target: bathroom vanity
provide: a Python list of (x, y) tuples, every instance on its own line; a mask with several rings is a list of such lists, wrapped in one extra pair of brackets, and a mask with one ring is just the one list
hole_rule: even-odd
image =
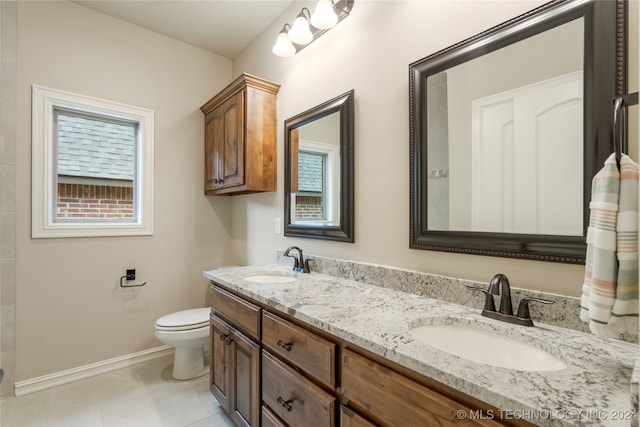
[[(266, 426), (492, 426), (629, 425), (636, 415), (632, 408), (629, 383), (637, 349), (634, 344), (603, 340), (590, 335), (537, 322), (534, 328), (507, 324), (479, 316), (481, 307), (472, 308), (326, 274), (293, 272), (288, 265), (275, 264), (266, 266), (237, 267), (208, 271), (203, 274), (211, 280), (211, 390), (237, 425)], [(463, 325), (487, 330), (541, 349), (563, 362), (563, 366), (535, 371), (510, 369), (472, 361), (437, 349), (422, 341), (414, 331), (424, 325)], [(509, 353), (508, 345), (497, 353)]]

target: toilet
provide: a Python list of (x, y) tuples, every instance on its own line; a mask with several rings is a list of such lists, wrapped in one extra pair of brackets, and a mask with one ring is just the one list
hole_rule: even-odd
[(198, 377), (208, 373), (208, 367), (205, 361), (205, 353), (208, 348), (209, 338), (209, 324), (210, 308), (196, 308), (172, 313), (157, 319), (155, 326), (155, 335), (157, 339), (166, 344), (175, 348), (172, 377), (181, 381)]

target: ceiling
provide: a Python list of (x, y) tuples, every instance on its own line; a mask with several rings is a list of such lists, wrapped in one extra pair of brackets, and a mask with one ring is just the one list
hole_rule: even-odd
[(145, 0), (76, 0), (77, 3), (94, 10), (201, 48), (216, 54), (233, 59), (239, 54), (273, 21), (294, 1), (292, 0)]

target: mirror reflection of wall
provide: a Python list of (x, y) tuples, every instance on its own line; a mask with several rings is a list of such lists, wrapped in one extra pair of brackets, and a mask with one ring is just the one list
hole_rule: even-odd
[(427, 178), (428, 212), (428, 225), (430, 230), (449, 230), (450, 205), (449, 200), (449, 115), (447, 89), (448, 85), (446, 71), (427, 77), (427, 91), (429, 98), (427, 110), (427, 121), (430, 125), (428, 129), (427, 149), (429, 153), (427, 159), (428, 174)]
[(583, 84), (582, 73), (584, 61), (584, 18), (579, 18), (539, 34), (433, 75), (427, 77), (428, 165), (427, 185), (428, 199), (428, 227), (432, 230), (478, 231), (581, 236), (583, 232)]
[(339, 198), (340, 180), (339, 176), (340, 164), (340, 112), (335, 112), (292, 130), (291, 134), (292, 156), (297, 158), (292, 159), (291, 195), (292, 199), (291, 208), (291, 221), (295, 224), (338, 225), (340, 221)]

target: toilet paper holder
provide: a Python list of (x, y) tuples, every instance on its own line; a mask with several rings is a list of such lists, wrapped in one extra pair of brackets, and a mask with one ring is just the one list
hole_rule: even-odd
[(120, 287), (125, 288), (136, 287), (140, 287), (145, 286), (147, 282), (140, 284), (126, 285), (122, 283), (125, 282), (132, 281), (136, 279), (135, 269), (127, 269), (125, 275), (120, 277)]

